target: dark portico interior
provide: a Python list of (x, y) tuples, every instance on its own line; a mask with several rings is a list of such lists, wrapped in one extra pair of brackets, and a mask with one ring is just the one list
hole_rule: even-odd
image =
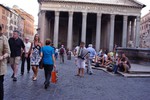
[[(88, 46), (88, 44), (92, 43), (95, 48), (96, 40), (96, 33), (97, 17), (96, 13), (88, 13), (87, 15), (86, 38), (86, 46)], [(65, 47), (67, 47), (67, 43), (68, 25), (69, 13), (67, 12), (60, 12), (59, 19), (59, 28), (58, 45), (59, 48), (62, 43)], [(108, 49), (110, 32), (110, 14), (102, 14), (101, 21), (101, 35), (100, 42), (101, 40), (100, 48), (104, 49)], [(82, 13), (80, 12), (74, 12), (73, 17), (73, 33), (72, 46), (73, 48), (78, 45), (81, 41), (82, 27)], [(123, 16), (121, 15), (116, 15), (115, 18), (114, 35), (114, 44), (118, 44), (116, 45), (122, 46), (122, 42), (123, 26)], [(55, 16), (54, 11), (47, 11), (46, 14), (47, 21), (49, 22), (48, 31), (49, 36), (52, 40), (53, 42), (54, 32), (54, 26)]]

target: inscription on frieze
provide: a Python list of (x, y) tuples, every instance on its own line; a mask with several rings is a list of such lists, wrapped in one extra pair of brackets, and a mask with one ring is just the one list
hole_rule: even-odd
[(94, 11), (92, 12), (96, 11), (97, 12), (98, 11), (107, 12), (111, 13), (109, 12), (126, 12), (126, 9), (121, 9), (117, 7), (111, 7), (107, 6), (107, 7), (100, 6), (96, 6), (82, 5), (69, 5), (64, 3), (63, 5), (59, 5), (59, 7), (61, 7), (63, 9), (68, 9), (69, 10), (70, 9), (82, 11), (82, 10), (87, 11)]
[(42, 6), (41, 10), (51, 10), (66, 11), (81, 12), (101, 13), (116, 14), (130, 15), (130, 14), (138, 16), (139, 14), (140, 16), (140, 9), (133, 8), (121, 6), (115, 6), (105, 5), (89, 4), (85, 4), (69, 3), (60, 3), (52, 2), (50, 3), (43, 3)]

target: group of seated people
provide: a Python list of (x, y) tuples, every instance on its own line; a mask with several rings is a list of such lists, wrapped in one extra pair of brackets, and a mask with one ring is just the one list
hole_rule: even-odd
[(103, 54), (103, 51), (100, 55), (99, 53), (96, 58), (98, 59), (93, 63), (95, 63), (95, 67), (101, 67), (105, 68), (109, 71), (116, 73), (117, 73), (118, 70), (122, 72), (128, 73), (128, 72), (131, 67), (129, 60), (126, 56), (125, 53), (122, 53), (120, 57), (120, 55), (117, 54), (119, 53), (108, 52), (110, 53), (104, 52)]

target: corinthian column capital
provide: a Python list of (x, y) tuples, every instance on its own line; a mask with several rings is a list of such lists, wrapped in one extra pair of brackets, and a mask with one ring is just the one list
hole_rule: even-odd
[(111, 16), (111, 20), (114, 20), (115, 19), (115, 15), (113, 14), (111, 14), (110, 18)]
[(137, 16), (136, 19), (137, 22), (140, 22), (140, 16)]
[(97, 13), (97, 16), (100, 17), (102, 16), (102, 13)]
[(87, 16), (87, 12), (83, 12), (82, 14), (83, 16)]
[(60, 12), (59, 11), (55, 11), (55, 16), (59, 16)]
[(71, 11), (67, 13), (69, 13), (69, 16), (73, 16), (74, 12)]
[(127, 21), (128, 20), (128, 16), (126, 15), (123, 16), (123, 21)]

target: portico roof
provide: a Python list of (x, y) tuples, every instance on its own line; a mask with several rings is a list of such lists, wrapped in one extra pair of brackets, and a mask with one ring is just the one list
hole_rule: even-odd
[(125, 6), (136, 7), (141, 8), (145, 7), (145, 5), (141, 3), (136, 0), (38, 0), (39, 3), (46, 2), (70, 2), (81, 3), (85, 3), (100, 4), (112, 5)]

